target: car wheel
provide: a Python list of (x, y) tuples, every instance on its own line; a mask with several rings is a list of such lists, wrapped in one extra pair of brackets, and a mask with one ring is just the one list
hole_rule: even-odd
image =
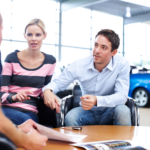
[(149, 101), (149, 94), (146, 89), (142, 88), (137, 88), (139, 89), (136, 89), (133, 95), (133, 97), (136, 101), (137, 99), (137, 105), (141, 107), (144, 107), (148, 105)]

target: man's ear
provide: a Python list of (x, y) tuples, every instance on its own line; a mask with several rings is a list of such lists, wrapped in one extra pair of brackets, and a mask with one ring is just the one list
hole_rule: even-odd
[(116, 55), (116, 54), (118, 50), (116, 49), (112, 52), (112, 56)]

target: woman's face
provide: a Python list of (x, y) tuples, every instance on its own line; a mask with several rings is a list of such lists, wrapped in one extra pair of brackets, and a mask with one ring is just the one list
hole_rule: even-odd
[(47, 38), (46, 37), (46, 32), (44, 35), (43, 31), (39, 26), (35, 25), (31, 25), (27, 27), (26, 32), (24, 35), (28, 43), (29, 50), (30, 49), (35, 51), (36, 50), (40, 50), (40, 47), (41, 49), (43, 39)]

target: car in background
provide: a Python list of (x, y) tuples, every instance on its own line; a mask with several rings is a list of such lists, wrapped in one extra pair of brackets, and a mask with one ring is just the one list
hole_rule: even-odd
[(136, 101), (137, 99), (137, 105), (141, 107), (144, 107), (149, 105), (150, 99), (150, 70), (145, 68), (139, 68), (135, 66), (130, 66), (130, 82), (129, 95), (127, 96), (134, 98)]

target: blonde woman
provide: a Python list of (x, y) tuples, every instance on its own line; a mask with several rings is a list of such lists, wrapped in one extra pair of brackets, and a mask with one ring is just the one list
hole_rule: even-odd
[(29, 22), (25, 28), (25, 31), (24, 36), (27, 41), (28, 45), (29, 46), (25, 49), (21, 51), (17, 50), (13, 52), (6, 57), (2, 72), (2, 84), (0, 96), (1, 96), (2, 104), (2, 109), (4, 113), (14, 124), (18, 125), (29, 119), (36, 121), (34, 122), (38, 122), (37, 112), (37, 99), (40, 95), (42, 98), (42, 89), (45, 85), (51, 81), (51, 79), (55, 66), (56, 61), (54, 57), (51, 55), (46, 54), (40, 51), (42, 44), (43, 41), (46, 37), (45, 26), (43, 22), (39, 19), (34, 19)]
[[(42, 150), (46, 144), (47, 139), (48, 138), (38, 133), (34, 128), (36, 128), (36, 123), (30, 119), (24, 123), (18, 126), (19, 131), (12, 123), (11, 121), (4, 116), (1, 110), (1, 106), (0, 109), (0, 123), (1, 121), (0, 130), (0, 135), (4, 134), (1, 138), (1, 142), (2, 141), (6, 142), (5, 137), (4, 135), (5, 135), (12, 140), (11, 141), (15, 144), (15, 146), (19, 148), (23, 148), (29, 150)], [(2, 38), (3, 22), (1, 14), (0, 15), (0, 46), (1, 44)], [(0, 59), (0, 67), (1, 65), (1, 57)], [(1, 72), (1, 67), (0, 69), (0, 74)], [(24, 134), (27, 133), (29, 134)], [(32, 132), (31, 130), (32, 128)]]

